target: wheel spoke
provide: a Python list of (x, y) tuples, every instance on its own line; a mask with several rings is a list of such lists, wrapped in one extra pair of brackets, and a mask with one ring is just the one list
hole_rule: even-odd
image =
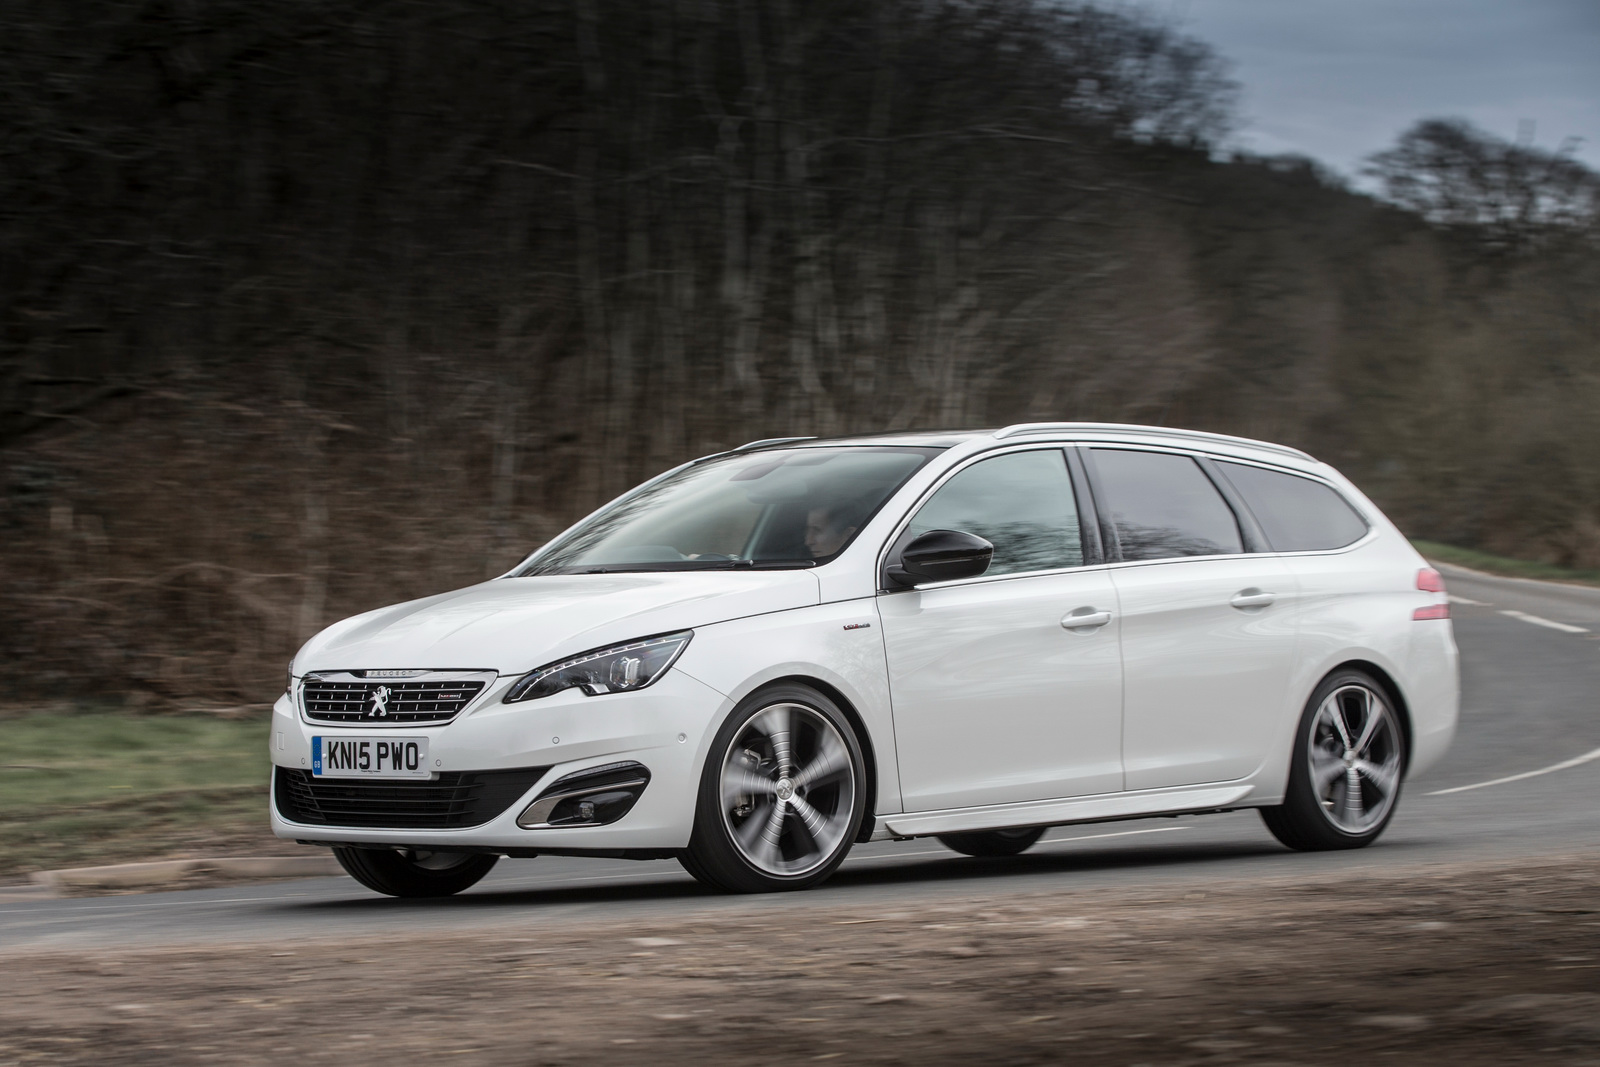
[(830, 735), (824, 734), (820, 750), (807, 765), (795, 774), (794, 781), (797, 789), (814, 786), (830, 780), (851, 769), (847, 753), (843, 746)]
[(1364, 755), (1385, 716), (1386, 710), (1371, 692), (1363, 691), (1366, 705), (1366, 718), (1359, 736), (1350, 747), (1359, 755)]
[(789, 774), (793, 765), (793, 735), (794, 711), (791, 705), (784, 704), (775, 706), (766, 710), (752, 722), (757, 729), (766, 734), (772, 746), (779, 777)]
[(732, 832), (745, 853), (752, 855), (756, 854), (764, 831), (776, 811), (781, 822), (782, 803), (773, 798), (766, 810), (759, 810), (753, 813)]
[(1354, 828), (1360, 825), (1364, 814), (1361, 779), (1355, 769), (1351, 767), (1346, 774), (1345, 779), (1346, 788), (1343, 803), (1341, 817), (1348, 827)]
[(759, 845), (766, 860), (775, 866), (782, 865), (781, 841), (784, 823), (788, 813), (788, 806), (784, 801), (776, 799), (760, 832)]
[(766, 798), (774, 795), (776, 783), (771, 779), (734, 764), (725, 768), (722, 777), (722, 796), (724, 804), (730, 806), (740, 799), (747, 797)]
[(828, 819), (804, 798), (796, 796), (788, 802), (807, 832), (820, 850), (824, 832), (828, 827)]
[(1394, 791), (1398, 778), (1397, 769), (1386, 765), (1377, 764), (1368, 760), (1358, 759), (1353, 763), (1353, 769), (1376, 786), (1383, 795), (1391, 795)]
[(1326, 797), (1332, 784), (1347, 771), (1343, 760), (1324, 756), (1320, 759), (1314, 754), (1312, 760), (1312, 774), (1315, 791), (1319, 798)]
[(1351, 748), (1351, 736), (1348, 724), (1345, 719), (1343, 704), (1341, 699), (1342, 693), (1335, 693), (1328, 701), (1331, 712), (1330, 718), (1333, 726), (1345, 748)]

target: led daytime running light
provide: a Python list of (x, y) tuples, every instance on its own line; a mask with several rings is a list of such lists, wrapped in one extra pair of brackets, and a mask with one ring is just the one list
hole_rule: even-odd
[(579, 688), (588, 696), (619, 692), (630, 692), (650, 686), (672, 666), (693, 635), (692, 630), (648, 638), (589, 652), (539, 668), (528, 673), (511, 688), (502, 700), (507, 703), (538, 699), (572, 688)]

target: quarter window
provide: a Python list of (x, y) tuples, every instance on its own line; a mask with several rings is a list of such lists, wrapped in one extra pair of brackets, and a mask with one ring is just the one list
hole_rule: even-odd
[(994, 555), (986, 575), (1000, 575), (1081, 566), (1084, 561), (1080, 527), (1073, 492), (1063, 453), (1058, 448), (1007, 454), (976, 463), (952, 477), (928, 501), (916, 515), (901, 540), (902, 544), (927, 531), (938, 529), (964, 531), (984, 538), (994, 544)]
[(1260, 525), (1272, 548), (1283, 552), (1339, 549), (1361, 538), (1367, 531), (1367, 523), (1344, 498), (1332, 488), (1316, 481), (1290, 474), (1242, 464), (1220, 461), (1218, 465), (1243, 498)]
[(1103, 513), (1108, 513), (1117, 533), (1124, 561), (1241, 553), (1244, 547), (1234, 513), (1199, 465), (1190, 457), (1175, 454), (1111, 449), (1093, 449), (1093, 459), (1098, 476), (1097, 495)]

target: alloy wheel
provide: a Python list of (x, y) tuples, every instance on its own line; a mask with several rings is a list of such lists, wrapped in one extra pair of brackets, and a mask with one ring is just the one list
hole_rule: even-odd
[(782, 701), (761, 709), (739, 728), (724, 755), (719, 780), (721, 818), (732, 843), (746, 862), (767, 874), (789, 877), (801, 876), (826, 864), (838, 851), (850, 831), (858, 785), (852, 756), (837, 727), (826, 716), (803, 704)]
[(1402, 745), (1395, 716), (1379, 693), (1361, 684), (1347, 684), (1334, 689), (1319, 706), (1308, 736), (1310, 783), (1324, 816), (1335, 828), (1348, 834), (1362, 834), (1383, 821), (1395, 802), (1402, 774)]

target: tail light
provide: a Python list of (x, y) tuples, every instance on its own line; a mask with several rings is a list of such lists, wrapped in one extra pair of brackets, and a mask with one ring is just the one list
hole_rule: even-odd
[[(1416, 586), (1419, 591), (1441, 594), (1446, 592), (1443, 576), (1434, 568), (1422, 568), (1417, 572)], [(1450, 618), (1450, 607), (1447, 601), (1418, 608), (1413, 611), (1413, 621), (1446, 620)]]

